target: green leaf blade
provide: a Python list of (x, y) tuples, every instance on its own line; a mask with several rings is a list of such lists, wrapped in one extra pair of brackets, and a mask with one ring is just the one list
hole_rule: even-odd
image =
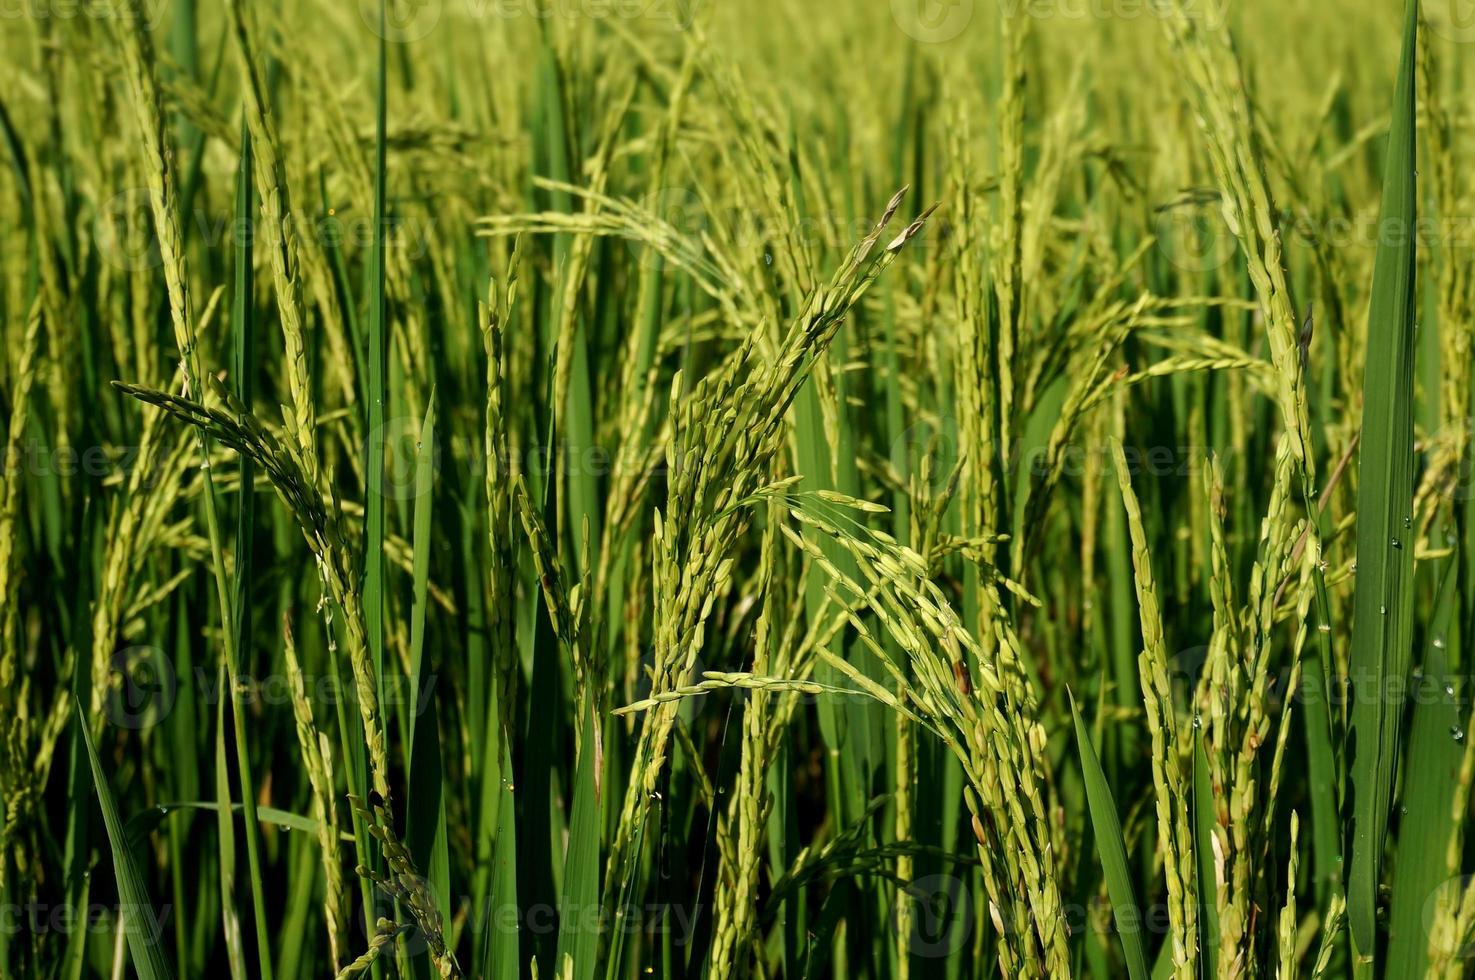
[(1132, 885), (1131, 873), (1119, 819), (1109, 784), (1090, 740), (1086, 726), (1072, 697), (1071, 706), (1090, 816), (1126, 962), (1130, 980), (1146, 980), (1150, 976), (1141, 936), (1139, 912)]
[(160, 945), (162, 937), (157, 934), (150, 938), (149, 923), (141, 918), (146, 914), (157, 925), (160, 921), (149, 898), (146, 885), (131, 852), (126, 833), (80, 702), (74, 701), (77, 725), (81, 729), (112, 854), (125, 935), (131, 960), (141, 980), (166, 980), (173, 976)]
[(1351, 861), (1347, 887), (1348, 915), (1355, 948), (1364, 960), (1375, 952), (1377, 893), (1396, 763), (1401, 705), (1388, 695), (1391, 683), (1405, 677), (1412, 638), (1412, 506), (1414, 466), (1413, 431), (1415, 228), (1415, 4), (1410, 1), (1404, 30), (1403, 47), (1388, 142), (1381, 214), (1369, 313), (1357, 509), (1357, 577), (1350, 659), (1352, 691), (1349, 755), (1352, 794), (1350, 828)]

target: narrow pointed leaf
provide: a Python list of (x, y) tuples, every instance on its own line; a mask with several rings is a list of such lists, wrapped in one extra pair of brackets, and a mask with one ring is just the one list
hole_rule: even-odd
[(1147, 980), (1149, 972), (1141, 935), (1140, 916), (1132, 885), (1131, 871), (1118, 815), (1109, 785), (1089, 736), (1087, 728), (1072, 697), (1071, 706), (1092, 826), (1127, 965), (1130, 980)]
[(1348, 752), (1351, 778), (1350, 825), (1351, 862), (1347, 889), (1348, 915), (1355, 947), (1362, 958), (1371, 956), (1375, 950), (1377, 895), (1397, 756), (1402, 705), (1386, 693), (1399, 687), (1407, 670), (1412, 634), (1412, 502), (1414, 461), (1413, 428), (1415, 228), (1415, 2), (1409, 2), (1387, 148), (1381, 215), (1369, 313), (1357, 503), (1357, 572), (1350, 660), (1352, 703)]

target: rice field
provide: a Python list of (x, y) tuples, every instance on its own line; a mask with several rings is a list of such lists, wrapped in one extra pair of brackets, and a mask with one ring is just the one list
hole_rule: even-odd
[(1460, 978), (1475, 962), (1471, 637), (1475, 643), (1475, 483), (1471, 482), (1475, 249), (1470, 12), (1463, 0), (1337, 5), (1291, 0), (893, 0), (889, 3), (695, 0), (16, 0), (0, 13), (0, 978), (858, 978), (1391, 978)]

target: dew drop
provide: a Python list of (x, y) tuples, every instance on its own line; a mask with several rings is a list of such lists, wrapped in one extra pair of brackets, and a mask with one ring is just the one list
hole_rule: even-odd
[(1432, 642), (1433, 647), (1437, 649), (1444, 649), (1446, 645), (1444, 638), (1441, 636), (1436, 636)]
[(1406, 528), (1410, 528), (1412, 524), (1410, 515), (1403, 518), (1403, 526)]
[(1451, 728), (1450, 732), (1452, 739), (1456, 742), (1462, 742), (1465, 737), (1465, 733), (1462, 727), (1456, 725)]
[(1387, 615), (1388, 611), (1388, 607), (1385, 605), (1380, 605), (1380, 615)]
[(1391, 539), (1391, 544), (1393, 548), (1401, 550), (1402, 546), (1401, 541), (1395, 537)]

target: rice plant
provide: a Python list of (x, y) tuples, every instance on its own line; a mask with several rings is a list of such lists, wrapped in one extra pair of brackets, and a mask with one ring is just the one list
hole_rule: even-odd
[(1475, 636), (1474, 410), (1470, 27), (1459, 4), (1155, 0), (730, 4), (712, 0), (29, 1), (0, 11), (0, 432), (0, 978), (862, 978), (1449, 978), (1475, 965), (1472, 706), (1464, 636)]

